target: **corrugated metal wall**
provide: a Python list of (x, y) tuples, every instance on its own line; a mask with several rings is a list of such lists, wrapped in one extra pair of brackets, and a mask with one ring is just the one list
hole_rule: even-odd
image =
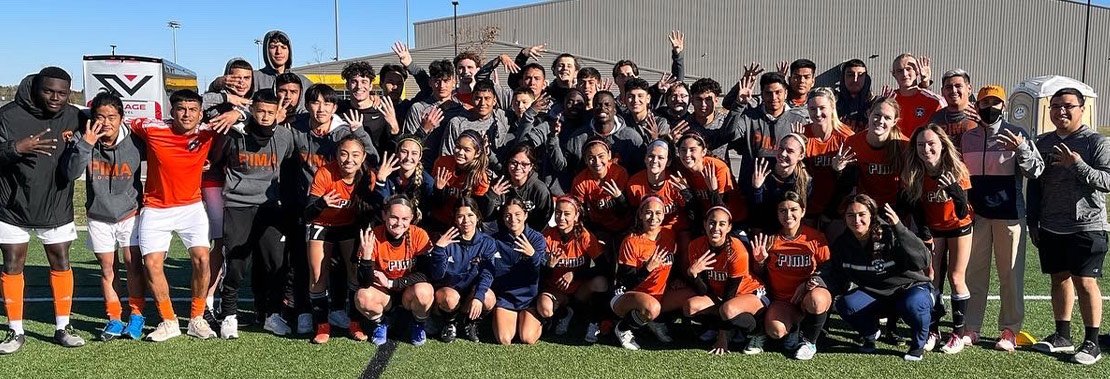
[[(777, 61), (806, 57), (816, 62), (821, 73), (850, 58), (861, 58), (870, 66), (876, 91), (883, 85), (895, 84), (888, 73), (892, 58), (904, 51), (931, 57), (936, 79), (949, 69), (960, 67), (970, 72), (975, 86), (997, 82), (1011, 89), (1027, 77), (1055, 74), (1081, 78), (1086, 5), (1058, 0), (847, 0), (836, 1), (802, 0), (566, 0), (458, 17), (460, 40), (468, 39), (487, 26), (500, 27), (499, 40), (526, 45), (548, 42), (550, 49), (612, 61), (630, 58), (644, 68), (669, 69), (667, 33), (674, 28), (685, 31), (687, 42), (686, 62), (688, 75), (713, 77), (727, 86), (739, 78), (744, 64), (756, 60), (772, 70)], [(1110, 14), (1110, 8), (1092, 7), (1086, 81), (1099, 92), (1100, 124), (1110, 124)], [(449, 18), (415, 23), (416, 47), (451, 45), (453, 24)], [(819, 85), (833, 83), (822, 76)], [(595, 67), (606, 74), (612, 67)], [(658, 75), (644, 74), (651, 81)]]

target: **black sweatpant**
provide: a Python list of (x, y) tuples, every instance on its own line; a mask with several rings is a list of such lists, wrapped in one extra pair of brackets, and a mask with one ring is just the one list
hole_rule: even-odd
[(237, 315), (239, 290), (247, 273), (248, 259), (254, 267), (251, 283), (254, 294), (256, 311), (259, 316), (263, 316), (281, 311), (288, 269), (284, 249), (284, 236), (280, 227), (282, 218), (281, 210), (277, 207), (254, 207), (224, 207), (224, 236), (226, 271), (221, 293), (222, 303), (222, 317)]

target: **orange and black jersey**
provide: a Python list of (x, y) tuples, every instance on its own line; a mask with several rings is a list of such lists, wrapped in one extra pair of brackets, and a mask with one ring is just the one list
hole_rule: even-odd
[[(658, 297), (664, 294), (671, 269), (675, 252), (677, 248), (673, 231), (662, 228), (654, 241), (643, 234), (634, 234), (627, 237), (620, 246), (618, 261), (618, 279), (621, 285), (629, 291), (635, 291)], [(666, 252), (666, 258), (664, 262), (652, 271), (647, 271), (646, 266), (657, 249), (661, 249)]]
[[(856, 154), (856, 161), (846, 167), (838, 180), (837, 193), (833, 199), (833, 204), (839, 203), (841, 196), (847, 195), (852, 187), (856, 187), (856, 193), (866, 194), (872, 197), (881, 208), (883, 204), (897, 205), (900, 182), (899, 175), (900, 159), (888, 159), (885, 151), (881, 148), (873, 148), (867, 141), (866, 137), (867, 133), (860, 133), (848, 137), (844, 143)], [(908, 148), (908, 140), (897, 140), (901, 145), (900, 152)], [(827, 208), (826, 214), (838, 212), (835, 208)]]
[(705, 156), (703, 160), (703, 167), (708, 167), (713, 173), (718, 185), (717, 191), (711, 191), (704, 177), (701, 172), (693, 172), (682, 166), (679, 171), (686, 181), (693, 198), (689, 205), (697, 207), (688, 211), (691, 215), (690, 220), (693, 225), (698, 225), (704, 211), (714, 206), (727, 206), (733, 214), (734, 221), (739, 222), (747, 219), (747, 211), (746, 201), (742, 193), (735, 187), (730, 168), (723, 160), (712, 156)]
[(725, 246), (711, 248), (707, 237), (697, 237), (689, 246), (688, 253), (688, 262), (694, 262), (707, 252), (712, 252), (716, 262), (694, 278), (686, 278), (693, 280), (695, 291), (722, 301), (726, 301), (738, 295), (755, 293), (763, 288), (763, 284), (749, 269), (750, 254), (746, 247), (739, 239), (729, 236)]
[(945, 187), (940, 187), (936, 178), (926, 175), (923, 179), (923, 192), (922, 196), (915, 205), (914, 211), (915, 222), (919, 225), (925, 225), (920, 230), (919, 234), (925, 239), (930, 239), (932, 232), (941, 232), (954, 231), (966, 227), (972, 223), (973, 213), (967, 197), (967, 190), (971, 188), (971, 184), (968, 178), (961, 178), (958, 182)]
[[(372, 229), (375, 239), (372, 258), (368, 261), (359, 260), (358, 280), (361, 287), (365, 288), (373, 285), (384, 292), (401, 290), (416, 283), (427, 281), (427, 277), (418, 267), (417, 260), (423, 258), (426, 253), (432, 249), (428, 234), (420, 227), (412, 225), (402, 238), (395, 240), (391, 240), (383, 224)], [(374, 270), (384, 273), (386, 277), (393, 281), (393, 286), (386, 288), (379, 287), (374, 284)]]
[[(624, 232), (631, 224), (631, 217), (628, 217), (627, 207), (628, 177), (627, 171), (619, 165), (610, 162), (606, 176), (602, 178), (596, 178), (596, 174), (588, 169), (582, 171), (574, 178), (571, 194), (580, 201), (585, 207), (589, 225), (611, 232)], [(602, 184), (613, 180), (622, 193), (622, 197), (614, 197), (602, 188)]]
[(693, 196), (689, 190), (680, 191), (669, 178), (674, 174), (669, 170), (665, 170), (662, 174), (664, 179), (658, 188), (653, 187), (648, 180), (649, 172), (645, 169), (630, 178), (628, 182), (628, 201), (631, 209), (637, 209), (645, 197), (652, 196), (658, 197), (663, 201), (665, 217), (662, 226), (675, 230), (684, 230), (688, 228), (689, 218), (686, 212), (688, 202)]
[(803, 225), (794, 239), (788, 239), (776, 235), (768, 251), (768, 257), (765, 262), (767, 283), (770, 288), (770, 296), (773, 300), (782, 301), (790, 301), (798, 286), (810, 278), (814, 272), (830, 258), (830, 250), (828, 242), (823, 233), (814, 228)]
[(433, 192), (434, 196), (432, 210), (432, 215), (436, 221), (444, 225), (453, 225), (453, 215), (455, 206), (458, 200), (464, 196), (469, 196), (476, 200), (479, 206), (483, 208), (479, 214), (479, 218), (485, 218), (490, 210), (484, 198), (490, 186), (488, 177), (483, 174), (482, 178), (476, 181), (471, 188), (464, 188), (466, 183), (466, 173), (461, 171), (453, 156), (439, 156), (434, 163), (433, 174), (443, 167), (448, 173), (447, 185), (442, 189), (437, 189)]
[[(314, 224), (326, 226), (343, 226), (355, 224), (359, 207), (356, 203), (356, 192), (367, 196), (373, 189), (374, 182), (373, 173), (357, 175), (350, 184), (345, 181), (338, 162), (332, 162), (316, 171), (309, 193), (309, 204), (305, 211), (306, 219)], [(329, 207), (322, 197), (329, 192), (334, 192), (341, 200), (337, 207)]]
[(582, 282), (583, 276), (590, 267), (591, 261), (602, 255), (603, 249), (598, 240), (588, 230), (582, 230), (579, 236), (564, 236), (556, 227), (548, 227), (543, 233), (547, 246), (547, 261), (544, 266), (547, 272), (544, 274), (546, 287), (551, 288), (558, 288), (557, 283), (558, 279), (569, 272), (574, 272), (574, 278), (565, 293), (575, 293)]
[(812, 190), (807, 200), (806, 217), (818, 217), (829, 206), (835, 207), (835, 204), (831, 204), (836, 186), (837, 174), (832, 167), (832, 161), (848, 138), (855, 133), (848, 126), (838, 123), (828, 139), (822, 140), (811, 131), (815, 126), (808, 127), (806, 134), (807, 140), (805, 164), (808, 171), (811, 176)]
[(918, 128), (925, 125), (932, 119), (935, 114), (947, 105), (943, 98), (935, 93), (925, 89), (917, 89), (913, 95), (901, 95), (896, 92), (894, 96), (900, 108), (900, 119), (897, 126), (907, 138)]

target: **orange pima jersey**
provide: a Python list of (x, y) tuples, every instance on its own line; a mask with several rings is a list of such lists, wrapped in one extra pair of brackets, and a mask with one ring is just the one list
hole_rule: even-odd
[(827, 240), (821, 232), (814, 228), (803, 225), (795, 239), (787, 240), (777, 235), (768, 251), (768, 257), (766, 261), (767, 277), (772, 300), (781, 301), (790, 301), (798, 286), (810, 278), (818, 267), (830, 259), (830, 252)]
[(810, 131), (818, 127), (814, 125), (808, 126), (806, 134), (807, 140), (805, 164), (812, 179), (812, 192), (807, 202), (807, 216), (813, 217), (818, 216), (829, 206), (836, 206), (830, 204), (836, 184), (837, 176), (832, 167), (832, 161), (844, 143), (854, 132), (844, 124), (837, 122), (829, 138), (823, 141)]
[(907, 96), (896, 93), (894, 97), (900, 107), (900, 119), (897, 126), (908, 139), (916, 129), (928, 123), (935, 113), (946, 106), (946, 102), (938, 95), (926, 89), (918, 89), (914, 95)]
[[(950, 231), (972, 224), (973, 212), (969, 203), (967, 215), (963, 218), (958, 218), (955, 209), (955, 204), (949, 195), (940, 187), (938, 182), (935, 178), (925, 175), (923, 183), (923, 193), (920, 205), (924, 207), (926, 223), (929, 229), (939, 231)], [(971, 182), (966, 178), (961, 178), (958, 185), (966, 191), (971, 188)]]
[[(703, 165), (711, 168), (718, 182), (718, 187), (717, 191), (722, 197), (733, 190), (733, 183), (729, 167), (725, 162), (715, 157), (707, 156), (703, 158)], [(686, 180), (688, 185), (695, 198), (704, 210), (712, 206), (708, 201), (708, 186), (703, 175), (699, 172), (691, 172), (684, 167), (680, 170), (682, 175)]]
[(644, 266), (651, 258), (658, 247), (669, 253), (665, 262), (650, 273), (647, 278), (636, 287), (630, 290), (644, 293), (654, 296), (662, 296), (666, 288), (674, 257), (677, 248), (673, 231), (662, 229), (654, 241), (643, 235), (637, 234), (629, 235), (621, 244), (618, 261), (619, 264), (634, 267), (638, 269)]
[(416, 257), (424, 254), (431, 249), (430, 239), (426, 231), (415, 225), (411, 225), (406, 237), (400, 241), (396, 245), (388, 240), (388, 233), (382, 224), (373, 229), (375, 240), (373, 259), (375, 263), (375, 270), (383, 272), (390, 279), (397, 279), (406, 275), (408, 271), (414, 268)]
[[(448, 183), (443, 189), (446, 194), (446, 200), (444, 204), (438, 204), (432, 208), (432, 216), (439, 222), (445, 225), (453, 225), (453, 214), (456, 203), (463, 195), (465, 191), (464, 187), (467, 177), (458, 171), (457, 163), (453, 155), (438, 157), (434, 162), (433, 176), (441, 167), (447, 169), (448, 175)], [(489, 188), (488, 176), (486, 179), (478, 181), (470, 191), (470, 196), (475, 197), (485, 195)]]
[[(896, 204), (897, 196), (900, 186), (899, 174), (896, 170), (896, 162), (886, 160), (885, 150), (872, 148), (867, 142), (865, 133), (860, 133), (848, 137), (845, 143), (856, 155), (857, 161), (852, 164), (859, 168), (859, 180), (857, 184), (857, 192), (869, 195), (875, 200), (880, 207), (885, 203), (891, 204), (892, 208)], [(908, 140), (898, 140), (902, 145), (902, 152), (908, 147)]]
[[(555, 227), (549, 227), (544, 230), (543, 234), (546, 239), (548, 267), (554, 264), (550, 275), (545, 282), (547, 288), (558, 288), (557, 281), (562, 276), (581, 267), (590, 265), (590, 261), (600, 256), (603, 251), (599, 241), (588, 231), (583, 229), (581, 234), (578, 238), (574, 238), (564, 241), (561, 232)], [(565, 293), (569, 294), (575, 293), (582, 282), (581, 278), (575, 277)]]
[(170, 123), (152, 119), (141, 118), (130, 121), (131, 130), (146, 143), (146, 154), (148, 167), (144, 195), (144, 205), (153, 208), (168, 208), (193, 204), (201, 201), (201, 176), (213, 139), (216, 133), (205, 125), (198, 125), (194, 131), (186, 134), (177, 134), (172, 131)]
[[(728, 280), (734, 278), (742, 279), (735, 295), (752, 294), (764, 286), (750, 271), (749, 266), (750, 255), (744, 244), (739, 239), (730, 236), (728, 243), (731, 248), (722, 248), (714, 258), (716, 262), (708, 268), (708, 280), (707, 285), (712, 295), (719, 297), (725, 297), (724, 291)], [(710, 250), (708, 238), (702, 235), (691, 242), (687, 253), (689, 262), (694, 262)]]
[(354, 183), (348, 184), (343, 181), (343, 176), (338, 162), (332, 162), (317, 170), (310, 188), (310, 195), (323, 196), (332, 190), (342, 201), (339, 208), (325, 207), (322, 212), (318, 215), (311, 222), (318, 225), (331, 226), (344, 226), (354, 224), (356, 213), (351, 203), (351, 195), (354, 190)]
[(630, 178), (628, 182), (628, 199), (631, 209), (637, 209), (645, 197), (656, 196), (663, 200), (665, 216), (662, 227), (676, 230), (685, 230), (688, 226), (688, 218), (685, 212), (686, 203), (677, 187), (669, 179), (674, 173), (667, 169), (662, 173), (664, 180), (660, 189), (653, 189), (648, 181), (649, 172), (645, 169)]
[(599, 180), (590, 169), (585, 169), (574, 177), (571, 194), (585, 205), (587, 215), (592, 224), (603, 228), (608, 231), (615, 232), (623, 232), (630, 226), (634, 211), (619, 212), (613, 211), (616, 203), (614, 198), (600, 186), (602, 182), (614, 181), (623, 193), (628, 193), (628, 175), (627, 170), (611, 161), (606, 176)]

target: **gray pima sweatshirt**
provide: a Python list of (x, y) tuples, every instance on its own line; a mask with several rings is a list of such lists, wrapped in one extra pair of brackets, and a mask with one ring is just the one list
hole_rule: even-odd
[[(1110, 139), (1099, 134), (1089, 126), (1082, 126), (1079, 130), (1063, 138), (1053, 131), (1036, 136), (1035, 145), (1046, 165), (1040, 177), (1029, 181), (1027, 202), (1028, 210), (1028, 223), (1031, 228), (1037, 227), (1058, 234), (1067, 234), (1090, 231), (1108, 231), (1110, 227), (1107, 223), (1106, 196), (1110, 191)], [(1052, 153), (1059, 144), (1065, 145), (1082, 159), (1072, 166), (1063, 166), (1052, 164), (1055, 160)]]
[(108, 223), (115, 223), (126, 219), (135, 215), (140, 206), (143, 192), (140, 170), (140, 165), (145, 155), (145, 146), (141, 139), (134, 136), (126, 126), (122, 126), (113, 146), (108, 146), (99, 140), (92, 146), (84, 140), (82, 129), (76, 132), (73, 142), (69, 143), (61, 159), (62, 169), (66, 174), (70, 181), (75, 180), (84, 173), (86, 177), (86, 203), (87, 217), (92, 220)]
[(226, 207), (279, 206), (280, 202), (279, 185), (281, 166), (285, 161), (293, 158), (295, 153), (292, 131), (284, 127), (274, 126), (274, 135), (260, 143), (254, 135), (250, 134), (250, 126), (241, 133), (227, 133), (220, 151), (219, 162), (214, 162), (213, 166), (222, 166), (226, 177), (223, 189)]

